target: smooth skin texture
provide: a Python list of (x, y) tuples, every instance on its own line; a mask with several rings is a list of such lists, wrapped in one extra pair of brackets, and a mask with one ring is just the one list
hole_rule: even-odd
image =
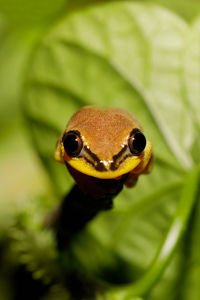
[[(147, 139), (145, 149), (138, 155), (131, 153), (129, 145), (130, 133), (136, 129), (141, 131), (141, 127), (139, 122), (133, 114), (123, 109), (115, 108), (104, 108), (89, 106), (82, 108), (71, 117), (64, 132), (58, 140), (54, 156), (56, 161), (66, 164), (71, 174), (80, 186), (80, 177), (83, 178), (83, 173), (89, 177), (104, 179), (114, 179), (118, 180), (123, 177), (125, 178), (124, 183), (129, 187), (133, 186), (136, 182), (139, 175), (151, 172), (153, 155), (152, 152), (152, 144)], [(80, 153), (74, 157), (67, 154), (64, 144), (63, 137), (70, 132), (79, 132), (82, 143), (82, 147)]]

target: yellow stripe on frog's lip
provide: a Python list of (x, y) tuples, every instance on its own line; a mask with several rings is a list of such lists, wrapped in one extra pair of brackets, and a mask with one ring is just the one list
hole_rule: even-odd
[(152, 149), (152, 145), (148, 140), (147, 143), (142, 155), (140, 156), (134, 156), (128, 157), (120, 164), (119, 168), (113, 171), (109, 169), (106, 170), (108, 171), (99, 171), (94, 168), (82, 158), (70, 158), (67, 162), (70, 166), (78, 171), (87, 175), (102, 179), (113, 179), (128, 173), (133, 170), (142, 162), (143, 162), (143, 166), (147, 164), (151, 156)]

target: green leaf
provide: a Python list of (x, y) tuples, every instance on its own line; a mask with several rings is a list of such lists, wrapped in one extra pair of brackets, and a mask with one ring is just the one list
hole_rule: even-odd
[[(197, 194), (198, 190), (198, 186), (200, 177), (200, 171), (199, 167), (195, 167), (189, 174), (186, 178), (184, 187), (171, 224), (165, 239), (163, 241), (160, 248), (151, 265), (148, 270), (142, 278), (133, 284), (116, 290), (110, 292), (117, 296), (118, 293), (123, 295), (122, 299), (126, 299), (128, 300), (135, 296), (140, 295), (146, 295), (158, 279), (162, 273), (169, 261), (180, 239), (181, 238), (186, 227), (192, 211), (195, 205), (197, 198), (199, 198)], [(118, 299), (121, 299), (120, 295)]]
[[(166, 60), (166, 54), (173, 58), (174, 54), (167, 44), (161, 45), (161, 49), (153, 45), (151, 39), (146, 40), (142, 28), (138, 29), (138, 18), (144, 14), (149, 15), (153, 14), (157, 15), (158, 21), (154, 16), (155, 26), (160, 20), (160, 10), (166, 18), (162, 17), (163, 24), (169, 23), (170, 18), (174, 18), (170, 14), (157, 8), (118, 3), (86, 10), (68, 17), (45, 38), (33, 61), (27, 89), (26, 108), (27, 113), (32, 122), (39, 150), (42, 158), (53, 157), (53, 148), (56, 138), (55, 130), (61, 133), (71, 114), (82, 105), (91, 104), (97, 104), (124, 107), (134, 112), (141, 121), (145, 130), (155, 145), (155, 156), (179, 169), (179, 165), (172, 152), (176, 155), (184, 167), (188, 166), (192, 159), (184, 146), (183, 135), (179, 133), (179, 138), (174, 134), (180, 131), (178, 118), (173, 117), (173, 122), (167, 118), (173, 114), (174, 108), (168, 105), (168, 109), (162, 110), (166, 102), (155, 98), (155, 82), (163, 76), (163, 80), (179, 81), (179, 75), (173, 65), (170, 70), (168, 64), (164, 65), (161, 74), (156, 70), (149, 68), (149, 58), (160, 56), (160, 60)], [(178, 115), (186, 120), (185, 125), (185, 130), (189, 130), (187, 112), (180, 97), (181, 91), (180, 89), (176, 102)], [(183, 33), (186, 25), (178, 19), (176, 26), (169, 25), (169, 32), (176, 32), (181, 44)], [(177, 97), (177, 92), (173, 88), (168, 87), (164, 89), (163, 94), (168, 100)], [(155, 77), (150, 87), (145, 87), (145, 82), (149, 81), (148, 77)], [(116, 23), (123, 24), (122, 29), (116, 29)], [(175, 54), (178, 58), (180, 45), (178, 44)], [(124, 49), (127, 49), (127, 55), (123, 55)], [(46, 123), (46, 136), (44, 131)], [(142, 60), (145, 54), (145, 61)], [(151, 36), (155, 36), (153, 31)]]
[[(29, 73), (25, 105), (27, 114), (30, 119), (39, 152), (53, 176), (57, 177), (59, 167), (55, 162), (55, 167), (51, 170), (54, 146), (58, 137), (72, 113), (83, 104), (97, 104), (124, 107), (134, 112), (142, 122), (144, 128), (155, 146), (155, 157), (159, 157), (152, 175), (146, 178), (142, 179), (136, 190), (125, 191), (119, 198), (119, 203), (136, 198), (138, 202), (156, 190), (161, 189), (161, 196), (166, 195), (165, 183), (179, 179), (180, 173), (178, 163), (173, 154), (177, 155), (177, 150), (181, 156), (179, 160), (188, 164), (191, 159), (185, 148), (177, 143), (177, 137), (174, 133), (179, 131), (177, 118), (167, 119), (173, 111), (170, 106), (166, 106), (167, 101), (159, 102), (160, 98), (155, 99), (155, 89), (157, 80), (164, 81), (168, 79), (170, 82), (179, 81), (179, 74), (175, 65), (170, 66), (166, 61), (166, 57), (178, 58), (180, 52), (186, 25), (181, 21), (166, 11), (156, 7), (150, 7), (135, 5), (129, 3), (115, 4), (92, 8), (69, 16), (46, 37), (36, 54)], [(181, 91), (177, 94), (177, 90), (169, 86), (162, 91), (167, 100), (176, 96), (178, 108), (181, 109), (180, 115), (184, 114), (187, 121), (187, 112), (180, 97)], [(179, 40), (175, 46), (175, 54), (168, 43), (161, 39), (163, 28)], [(165, 61), (160, 73), (150, 62), (155, 56)], [(152, 26), (147, 26), (142, 21), (142, 17)], [(160, 175), (161, 171), (165, 179), (164, 183)], [(168, 139), (168, 125), (171, 137)], [(167, 223), (164, 222), (163, 228), (167, 228)], [(152, 253), (147, 256), (149, 262)], [(124, 248), (129, 248), (123, 241)], [(167, 144), (170, 139), (175, 142)], [(159, 28), (158, 33), (156, 28), (159, 22)], [(145, 32), (145, 28), (149, 28), (149, 32)], [(167, 214), (165, 221), (171, 216)], [(179, 137), (181, 144), (182, 133)], [(128, 50), (124, 56), (124, 49)], [(166, 107), (163, 112), (162, 105)], [(170, 167), (170, 163), (174, 168)]]
[[(188, 1), (186, 0), (175, 0), (177, 1), (171, 0), (156, 0), (152, 2), (155, 3), (167, 8), (174, 12), (183, 18), (188, 21), (192, 21), (199, 13), (200, 8), (200, 4), (199, 1), (193, 0)], [(145, 2), (151, 2), (153, 1), (145, 0)]]
[(45, 23), (47, 22), (58, 14), (66, 3), (66, 0), (50, 1), (52, 0), (35, 1), (31, 0), (27, 1), (23, 0), (0, 0), (0, 11), (11, 24), (16, 26), (38, 26), (38, 23)]
[[(92, 54), (95, 54), (106, 59), (112, 66), (130, 86), (138, 91), (142, 97), (150, 114), (158, 125), (168, 144), (177, 158), (184, 167), (188, 167), (193, 163), (188, 151), (192, 142), (185, 138), (187, 132), (191, 132), (192, 123), (182, 99), (182, 88), (179, 74), (181, 67), (181, 55), (184, 43), (184, 39), (187, 28), (186, 24), (180, 19), (176, 18), (168, 12), (158, 7), (150, 6), (144, 6), (128, 3), (114, 3), (116, 4), (104, 5), (103, 9), (95, 8), (89, 9), (83, 13), (74, 14), (54, 30), (47, 38), (46, 46), (60, 43), (73, 43)], [(138, 107), (132, 105), (131, 110), (138, 112)], [(150, 127), (152, 134), (152, 140), (155, 135)], [(185, 136), (182, 135), (182, 129), (185, 133)], [(142, 120), (145, 127), (145, 121)], [(180, 122), (184, 119), (185, 122)]]
[[(198, 124), (197, 117), (193, 118), (191, 113), (194, 109), (193, 100), (186, 99), (186, 93), (191, 94), (191, 86), (185, 61), (190, 61), (190, 51), (185, 46), (186, 36), (190, 41), (189, 28), (185, 22), (165, 9), (152, 5), (143, 5), (125, 1), (121, 2), (105, 3), (100, 6), (94, 6), (70, 13), (46, 35), (33, 56), (28, 73), (24, 103), (25, 112), (29, 121), (36, 148), (48, 171), (56, 188), (63, 195), (70, 187), (72, 183), (64, 167), (53, 161), (53, 154), (58, 137), (63, 131), (71, 115), (83, 105), (95, 105), (123, 107), (133, 112), (141, 122), (145, 132), (154, 145), (155, 162), (152, 174), (142, 178), (134, 189), (125, 189), (115, 200), (115, 210), (99, 215), (75, 241), (67, 255), (74, 263), (74, 269), (92, 274), (112, 283), (127, 283), (138, 279), (148, 267), (167, 231), (169, 224), (174, 213), (185, 173), (199, 158), (193, 147), (198, 143), (196, 129)], [(179, 251), (175, 258), (159, 284), (164, 291), (159, 292), (159, 288), (151, 294), (152, 299), (165, 299), (158, 295), (172, 295), (176, 287), (172, 280), (177, 282), (180, 272), (181, 255)]]
[(199, 134), (200, 132), (200, 104), (199, 106), (200, 96), (199, 97), (200, 88), (199, 71), (200, 57), (199, 53), (200, 47), (200, 40), (199, 36), (200, 30), (200, 17), (193, 23), (191, 28), (187, 33), (185, 41), (185, 50), (183, 54), (183, 81), (185, 89), (185, 101), (189, 104), (188, 106), (190, 109), (190, 117), (194, 120), (195, 126), (195, 133), (193, 138), (192, 151), (193, 156), (197, 163), (199, 160), (199, 155), (198, 155), (200, 148)]
[(179, 280), (179, 285), (183, 287), (179, 289), (179, 294), (182, 299), (187, 300), (191, 299), (198, 300), (200, 296), (200, 292), (199, 281), (198, 279), (200, 275), (200, 240), (199, 236), (200, 224), (199, 219), (200, 221), (200, 204), (199, 206), (200, 201), (199, 200), (196, 209), (193, 215), (187, 231), (187, 234), (185, 238), (185, 243), (183, 251), (184, 254), (181, 268), (184, 273), (185, 271), (185, 276)]

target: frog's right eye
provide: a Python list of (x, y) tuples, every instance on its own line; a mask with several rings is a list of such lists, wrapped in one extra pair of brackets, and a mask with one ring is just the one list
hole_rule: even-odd
[(67, 132), (63, 135), (62, 141), (66, 154), (71, 157), (78, 157), (83, 147), (83, 142), (81, 138), (80, 132), (76, 130), (71, 130)]
[(142, 132), (137, 128), (134, 128), (130, 134), (128, 141), (129, 148), (132, 154), (138, 156), (140, 155), (145, 148), (146, 146), (146, 139)]

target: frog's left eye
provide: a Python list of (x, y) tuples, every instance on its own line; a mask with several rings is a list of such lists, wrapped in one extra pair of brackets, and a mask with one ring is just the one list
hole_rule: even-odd
[(81, 138), (80, 132), (76, 130), (71, 130), (67, 132), (66, 132), (63, 137), (62, 140), (64, 147), (66, 153), (71, 157), (77, 157), (80, 153), (83, 147), (83, 142)]
[(130, 134), (128, 141), (129, 148), (132, 154), (139, 156), (145, 148), (146, 146), (146, 139), (142, 132), (137, 128), (134, 128)]

